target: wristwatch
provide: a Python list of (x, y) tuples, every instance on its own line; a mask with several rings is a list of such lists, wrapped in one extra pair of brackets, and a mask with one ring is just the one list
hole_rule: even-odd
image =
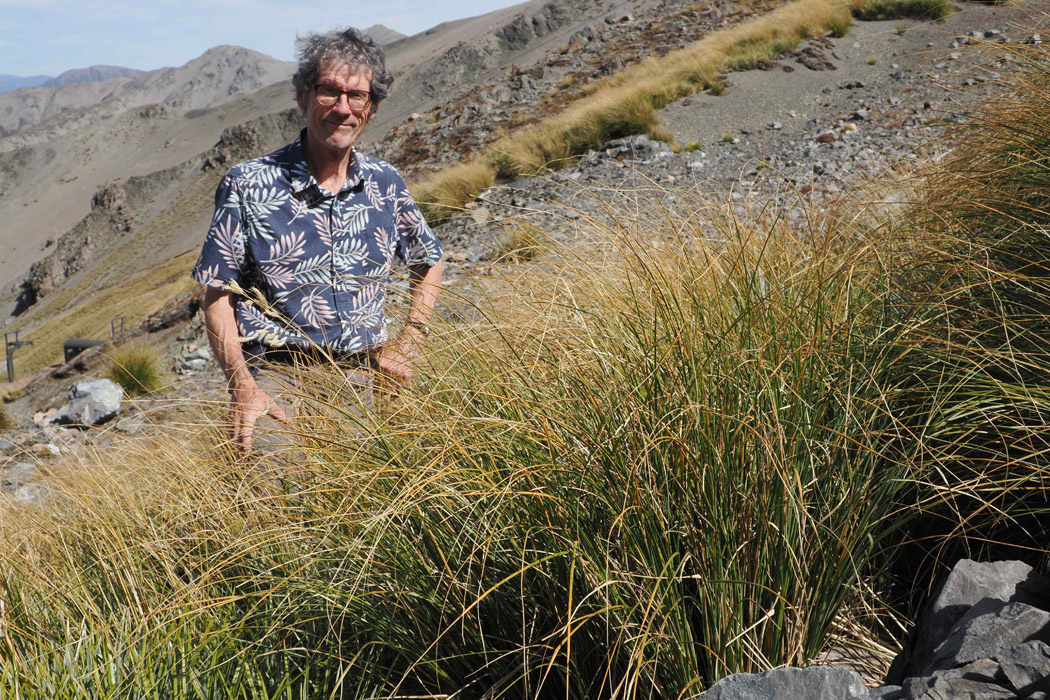
[(407, 326), (411, 326), (415, 328), (421, 332), (424, 337), (429, 336), (431, 331), (430, 327), (425, 322), (414, 320), (408, 320), (406, 323)]

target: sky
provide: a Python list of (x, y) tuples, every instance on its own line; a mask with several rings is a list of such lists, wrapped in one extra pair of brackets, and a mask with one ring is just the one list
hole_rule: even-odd
[(336, 26), (355, 26), (362, 29), (380, 23), (410, 36), (444, 21), (473, 16), (519, 3), (523, 0), (372, 0), (364, 3), (311, 0), (0, 0), (0, 74), (56, 76), (66, 70), (102, 64), (150, 70), (166, 66), (180, 66), (214, 46), (229, 43), (258, 51), (282, 60), (293, 60), (295, 34), (326, 30)]

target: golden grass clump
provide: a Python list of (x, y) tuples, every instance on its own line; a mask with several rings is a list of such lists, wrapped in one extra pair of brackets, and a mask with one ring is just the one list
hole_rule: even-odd
[(163, 360), (160, 350), (154, 346), (139, 342), (114, 347), (108, 354), (108, 364), (107, 377), (121, 386), (129, 396), (139, 396), (154, 393), (165, 385), (165, 372), (163, 366)]

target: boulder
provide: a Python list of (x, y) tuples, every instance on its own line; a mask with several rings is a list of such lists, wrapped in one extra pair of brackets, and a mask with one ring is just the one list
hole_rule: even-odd
[(900, 683), (904, 678), (923, 675), (931, 660), (934, 650), (944, 642), (955, 625), (974, 606), (985, 598), (1005, 602), (1019, 602), (1038, 607), (1047, 608), (1047, 599), (1050, 594), (1050, 581), (1033, 571), (1029, 565), (1019, 561), (1008, 561), (992, 563), (980, 563), (969, 560), (962, 560), (957, 563), (940, 588), (905, 645), (905, 650), (895, 660), (887, 676), (888, 683)]
[(1050, 613), (1022, 603), (1007, 603), (987, 597), (972, 608), (957, 622), (944, 640), (935, 650), (921, 675), (926, 676), (937, 671), (958, 668), (979, 660), (997, 658), (1002, 651), (1007, 650), (1039, 636), (1050, 633)]
[(839, 667), (826, 667), (816, 666), (807, 668), (787, 668), (775, 669), (758, 674), (739, 673), (728, 676), (720, 680), (699, 696), (698, 700), (868, 700), (869, 693), (859, 675), (850, 669)]
[(115, 417), (120, 412), (123, 390), (119, 385), (107, 379), (76, 383), (69, 391), (70, 401), (55, 414), (53, 421), (60, 425), (71, 425), (87, 427), (103, 423)]
[(1050, 646), (1039, 640), (1031, 640), (999, 653), (998, 660), (1003, 674), (1020, 696), (1029, 697), (1037, 693), (1050, 693)]

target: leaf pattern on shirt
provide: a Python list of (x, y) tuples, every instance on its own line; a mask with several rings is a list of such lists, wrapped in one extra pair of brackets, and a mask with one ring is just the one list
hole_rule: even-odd
[(209, 267), (200, 268), (195, 275), (195, 280), (208, 287), (216, 286), (215, 284), (219, 278), (219, 266), (216, 264)]
[[(379, 345), (387, 340), (384, 305), (394, 257), (403, 257), (414, 263), (437, 264), (442, 250), (396, 170), (384, 162), (355, 152), (354, 165), (346, 184), (362, 183), (357, 189), (346, 188), (336, 197), (324, 192), (321, 198), (292, 193), (317, 192), (317, 184), (303, 158), (299, 139), (272, 154), (234, 166), (216, 188), (216, 210), (192, 276), (206, 284), (251, 281), (274, 307), (276, 316), (243, 299), (238, 300), (236, 315), (241, 334), (266, 343), (322, 344), (345, 352)], [(328, 344), (333, 326), (339, 327), (339, 339), (332, 345)]]
[(377, 228), (373, 234), (380, 252), (380, 260), (372, 261), (388, 269), (392, 265), (396, 248), (396, 243), (391, 231), (381, 228)]
[(258, 214), (271, 214), (277, 211), (290, 197), (290, 193), (275, 187), (259, 187), (257, 188), (252, 188), (252, 198), (246, 198), (246, 205)]
[(343, 238), (338, 240), (332, 248), (333, 262), (336, 272), (342, 274), (349, 274), (364, 261), (367, 251), (366, 243), (358, 238)]
[(330, 306), (328, 301), (322, 296), (318, 289), (303, 296), (301, 300), (300, 313), (303, 319), (307, 325), (314, 326), (326, 325), (334, 323), (337, 319), (334, 309)]
[(388, 194), (384, 195), (381, 190), (379, 183), (373, 178), (367, 178), (364, 183), (364, 190), (373, 209), (382, 210), (387, 202), (388, 198), (392, 198), (393, 193), (396, 191), (393, 187), (388, 188)]
[(237, 306), (238, 316), (238, 323), (243, 336), (247, 339), (256, 341), (269, 346), (279, 346), (292, 342), (300, 343), (306, 339), (298, 334), (291, 333), (277, 324), (274, 320), (269, 318), (255, 305), (242, 300)]
[(297, 234), (291, 233), (280, 236), (274, 244), (269, 247), (269, 258), (263, 262), (275, 264), (290, 264), (296, 261), (303, 256), (305, 243), (305, 234), (301, 232)]
[(323, 253), (301, 261), (295, 266), (294, 273), (294, 279), (300, 283), (319, 284), (324, 284), (330, 280), (331, 274), (331, 254)]
[(312, 218), (315, 230), (321, 242), (327, 246), (332, 246), (333, 242), (333, 234), (329, 217), (313, 215)]
[(279, 170), (273, 167), (273, 163), (265, 159), (260, 159), (256, 161), (248, 161), (244, 163), (241, 169), (242, 176), (248, 184), (257, 186), (272, 185), (279, 176)]
[(227, 216), (224, 221), (218, 223), (215, 229), (215, 238), (218, 249), (227, 267), (232, 270), (240, 269), (244, 263), (244, 244), (239, 223), (233, 216)]
[(369, 219), (369, 207), (364, 204), (354, 204), (352, 205), (345, 205), (335, 225), (335, 233), (340, 236), (355, 236), (359, 235), (367, 224)]

